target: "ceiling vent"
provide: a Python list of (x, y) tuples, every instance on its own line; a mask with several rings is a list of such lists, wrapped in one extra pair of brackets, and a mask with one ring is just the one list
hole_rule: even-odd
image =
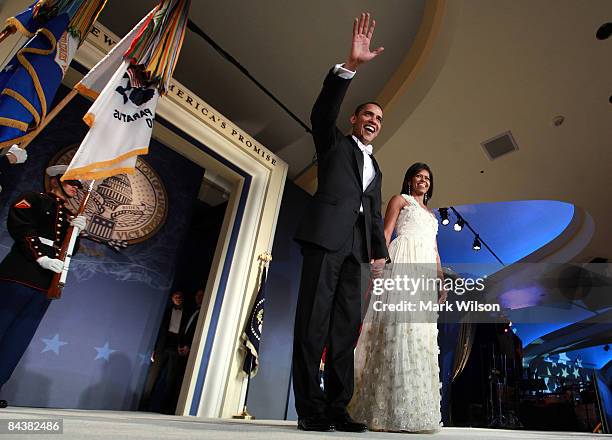
[(512, 152), (518, 150), (518, 146), (512, 135), (510, 131), (508, 131), (481, 143), (483, 149), (489, 160), (494, 160), (502, 156)]

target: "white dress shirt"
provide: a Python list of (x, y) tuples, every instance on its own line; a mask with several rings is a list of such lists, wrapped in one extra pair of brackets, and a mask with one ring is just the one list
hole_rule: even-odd
[(183, 309), (179, 309), (173, 308), (171, 313), (171, 317), (168, 329), (168, 331), (174, 333), (178, 334), (179, 332)]

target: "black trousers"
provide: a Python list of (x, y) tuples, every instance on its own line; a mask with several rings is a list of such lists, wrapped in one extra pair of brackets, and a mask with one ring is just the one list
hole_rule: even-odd
[[(358, 338), (361, 319), (361, 299), (364, 273), (362, 263), (368, 262), (365, 240), (365, 221), (360, 214), (354, 228), (353, 233), (339, 251), (331, 252), (319, 247), (304, 245), (302, 249), (303, 261), (301, 281), (296, 313), (293, 350), (293, 382), (296, 410), (300, 418), (325, 415), (332, 417), (346, 413), (346, 406), (352, 397), (354, 386), (354, 348)], [(325, 393), (321, 390), (319, 382), (319, 369), (321, 357), (326, 343), (327, 349), (325, 371)]]

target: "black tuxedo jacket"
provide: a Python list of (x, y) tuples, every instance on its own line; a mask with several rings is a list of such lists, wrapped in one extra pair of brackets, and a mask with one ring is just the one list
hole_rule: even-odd
[[(181, 323), (181, 331), (179, 335), (179, 346), (184, 346), (186, 345), (191, 347), (194, 338), (198, 320), (199, 316), (199, 308), (194, 309), (196, 310), (191, 310)], [(188, 328), (186, 327), (193, 316), (193, 319), (190, 324)]]
[(173, 307), (172, 302), (166, 309), (160, 326), (155, 349), (159, 354), (164, 349), (175, 349), (179, 347), (180, 337), (185, 331), (185, 327), (192, 313), (187, 307), (183, 306), (179, 328), (179, 332), (177, 333), (175, 338), (171, 338), (168, 330), (171, 319)]
[(382, 174), (374, 157), (372, 159), (376, 174), (369, 186), (363, 192), (363, 154), (352, 137), (343, 135), (336, 126), (337, 116), (351, 80), (341, 78), (330, 71), (325, 79), (322, 90), (314, 105), (311, 115), (312, 131), (318, 159), (318, 188), (299, 226), (295, 239), (302, 244), (313, 244), (335, 252), (350, 238), (362, 204), (365, 219), (367, 252), (371, 259), (389, 258), (383, 231), (383, 223), (380, 211)]

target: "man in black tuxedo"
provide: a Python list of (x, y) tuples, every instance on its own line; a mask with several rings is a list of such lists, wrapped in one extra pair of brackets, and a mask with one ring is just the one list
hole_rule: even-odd
[[(361, 314), (361, 266), (369, 262), (374, 272), (380, 272), (388, 256), (381, 213), (381, 185), (382, 175), (372, 153), (371, 142), (377, 137), (382, 125), (382, 109), (378, 104), (371, 102), (360, 105), (351, 117), (352, 135), (345, 136), (335, 127), (340, 107), (351, 80), (360, 64), (367, 62), (382, 52), (382, 47), (370, 52), (370, 42), (375, 25), (369, 14), (362, 13), (353, 23), (353, 35), (350, 55), (344, 64), (335, 66), (328, 74), (311, 114), (312, 131), (318, 159), (318, 188), (295, 237), (302, 246), (303, 262), (301, 283), (296, 313), (293, 353), (293, 380), (299, 429), (318, 431), (343, 431), (362, 432), (366, 430), (365, 424), (353, 422), (345, 408), (352, 396), (354, 384), (354, 347), (358, 337)], [(327, 344), (325, 392), (321, 390), (318, 378), (319, 364), (325, 344)]]
[(141, 406), (142, 410), (171, 414), (175, 412), (176, 403), (174, 400), (177, 378), (180, 373), (182, 354), (179, 350), (180, 339), (185, 330), (186, 325), (190, 315), (184, 308), (184, 294), (180, 291), (174, 291), (170, 297), (171, 301), (163, 317), (153, 355), (153, 363), (149, 371), (144, 390)]

